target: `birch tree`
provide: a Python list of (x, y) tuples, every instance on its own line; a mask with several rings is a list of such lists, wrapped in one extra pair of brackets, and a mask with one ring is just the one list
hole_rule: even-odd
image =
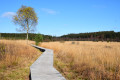
[(31, 7), (23, 6), (19, 9), (17, 10), (19, 11), (17, 11), (15, 16), (13, 16), (13, 22), (18, 25), (20, 26), (18, 30), (19, 31), (26, 32), (26, 33), (27, 37), (26, 35), (27, 42), (28, 44), (28, 36), (29, 32), (31, 32), (35, 31), (35, 28), (38, 22), (38, 18), (33, 8)]

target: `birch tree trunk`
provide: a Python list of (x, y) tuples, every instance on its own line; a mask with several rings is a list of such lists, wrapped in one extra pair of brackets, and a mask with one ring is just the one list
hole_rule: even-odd
[(27, 21), (27, 45), (28, 43), (28, 33), (29, 29), (28, 20)]

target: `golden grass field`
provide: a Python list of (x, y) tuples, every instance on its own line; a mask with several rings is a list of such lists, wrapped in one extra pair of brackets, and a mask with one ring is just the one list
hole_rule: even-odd
[(120, 80), (120, 43), (118, 42), (101, 42), (83, 41), (66, 41), (68, 42), (61, 41), (63, 42), (43, 42), (40, 46), (48, 48), (53, 49), (55, 54), (54, 63), (55, 67), (69, 80)]
[[(0, 40), (0, 80), (29, 80), (29, 72), (30, 74), (29, 69), (30, 65), (40, 56), (40, 52), (31, 46), (26, 44), (26, 41), (24, 40)], [(29, 43), (35, 43), (30, 41), (29, 41)]]

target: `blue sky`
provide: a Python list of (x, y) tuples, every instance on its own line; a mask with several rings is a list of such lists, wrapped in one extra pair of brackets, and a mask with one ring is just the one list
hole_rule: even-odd
[(5, 33), (17, 33), (16, 28), (19, 27), (12, 22), (12, 17), (22, 5), (33, 7), (39, 18), (37, 27), (35, 33), (40, 33), (48, 35), (56, 36), (60, 36), (65, 34), (74, 33), (94, 32), (99, 31), (108, 31), (113, 30), (116, 32), (120, 31), (120, 0), (1, 0), (0, 3), (0, 32)]

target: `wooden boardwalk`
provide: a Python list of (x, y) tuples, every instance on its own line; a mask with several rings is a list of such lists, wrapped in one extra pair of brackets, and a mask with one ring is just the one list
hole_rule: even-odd
[(33, 46), (43, 51), (44, 51), (38, 59), (30, 66), (31, 76), (31, 80), (66, 80), (53, 66), (53, 50), (48, 49), (36, 46), (32, 45)]

